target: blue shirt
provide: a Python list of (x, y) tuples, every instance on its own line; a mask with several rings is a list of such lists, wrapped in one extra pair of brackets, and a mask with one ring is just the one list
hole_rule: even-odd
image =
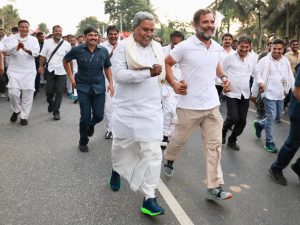
[[(294, 120), (299, 120), (300, 122), (300, 103), (295, 97), (293, 93), (291, 96), (291, 98), (289, 108), (289, 117)], [(298, 64), (297, 68), (296, 66), (296, 70), (295, 85), (296, 87), (300, 87), (300, 64)]]
[(75, 77), (76, 85), (77, 90), (85, 93), (89, 93), (90, 89), (92, 88), (95, 94), (104, 94), (106, 90), (105, 83), (105, 78), (103, 73), (103, 69), (111, 66), (108, 50), (106, 48), (99, 45), (95, 48), (94, 52), (90, 52), (86, 44), (82, 44), (72, 48), (65, 56), (64, 59), (68, 62), (75, 59), (77, 60), (78, 67), (78, 71)]

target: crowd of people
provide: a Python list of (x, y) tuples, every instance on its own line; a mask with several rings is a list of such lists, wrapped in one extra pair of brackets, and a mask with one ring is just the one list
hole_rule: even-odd
[[(154, 39), (155, 19), (153, 15), (147, 12), (138, 12), (133, 19), (131, 36), (120, 41), (118, 27), (110, 24), (106, 31), (107, 38), (105, 42), (95, 27), (87, 27), (84, 31), (84, 35), (77, 37), (73, 35), (62, 36), (62, 27), (58, 25), (53, 26), (52, 34), (46, 37), (44, 33), (39, 32), (34, 36), (29, 34), (30, 23), (26, 20), (20, 20), (12, 35), (2, 39), (0, 45), (0, 93), (5, 97), (6, 85), (12, 113), (10, 120), (14, 124), (20, 116), (20, 125), (27, 125), (34, 97), (39, 92), (41, 84), (46, 84), (47, 111), (53, 114), (53, 120), (61, 120), (60, 108), (65, 90), (69, 99), (79, 103), (80, 111), (79, 131), (80, 135), (78, 150), (87, 153), (89, 138), (93, 136), (95, 125), (105, 119), (106, 130), (105, 139), (112, 139), (112, 165), (110, 186), (113, 191), (119, 191), (121, 186), (121, 177), (125, 178), (133, 191), (141, 191), (145, 196), (142, 202), (141, 212), (151, 216), (163, 215), (166, 211), (157, 202), (155, 191), (157, 189), (162, 167), (166, 176), (173, 176), (175, 169), (174, 165), (189, 138), (196, 128), (200, 128), (204, 154), (206, 162), (207, 198), (217, 200), (226, 200), (232, 198), (232, 194), (222, 188), (224, 182), (221, 164), (222, 145), (226, 144), (231, 150), (238, 151), (242, 148), (237, 142), (245, 127), (250, 101), (263, 106), (258, 108), (258, 120), (252, 122), (257, 138), (261, 138), (263, 129), (266, 135), (265, 150), (275, 154), (278, 150), (273, 137), (274, 122), (279, 122), (289, 102), (290, 130), (288, 138), (280, 150), (276, 161), (270, 166), (269, 173), (275, 182), (286, 186), (287, 182), (282, 172), (289, 164), (300, 145), (299, 133), (300, 127), (300, 66), (299, 41), (291, 40), (288, 47), (282, 39), (274, 38), (268, 42), (266, 51), (258, 55), (254, 52), (251, 38), (242, 35), (235, 41), (232, 34), (223, 34), (221, 45), (212, 39), (216, 29), (214, 13), (208, 9), (200, 9), (195, 12), (193, 19), (195, 34), (186, 39), (180, 31), (173, 31), (170, 36), (170, 43), (164, 47)], [(221, 98), (226, 102), (227, 114), (224, 122), (219, 110)], [(291, 167), (300, 179), (300, 158)]]

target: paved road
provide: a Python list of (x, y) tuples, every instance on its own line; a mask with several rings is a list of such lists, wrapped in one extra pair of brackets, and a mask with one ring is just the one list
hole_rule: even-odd
[[(180, 224), (161, 194), (158, 193), (159, 201), (167, 211), (167, 215), (156, 218), (150, 218), (141, 214), (139, 209), (143, 196), (139, 193), (133, 193), (126, 182), (123, 182), (122, 190), (117, 193), (112, 192), (108, 187), (111, 165), (110, 152), (111, 140), (104, 140), (104, 131), (103, 123), (96, 127), (94, 135), (89, 143), (90, 153), (81, 153), (77, 149), (79, 135), (78, 130), (79, 106), (64, 98), (61, 112), (62, 120), (53, 122), (52, 116), (47, 112), (44, 94), (39, 94), (35, 99), (28, 126), (22, 126), (18, 123), (12, 125), (9, 121), (11, 113), (8, 103), (1, 98), (0, 103), (0, 225), (110, 225), (149, 225), (153, 224), (164, 225), (176, 225)], [(175, 174), (173, 178), (165, 177), (163, 173), (161, 178), (193, 223), (199, 225), (280, 225), (299, 224), (300, 218), (300, 184), (290, 168), (285, 171), (289, 184), (286, 188), (271, 182), (266, 170), (277, 155), (265, 152), (262, 147), (264, 140), (258, 140), (254, 137), (251, 125), (255, 118), (253, 112), (249, 112), (247, 127), (239, 141), (242, 150), (236, 153), (224, 146), (222, 164), (227, 189), (231, 189), (234, 194), (233, 200), (222, 202), (214, 202), (205, 200), (205, 178), (203, 154), (198, 129), (185, 146), (180, 159), (175, 164)], [(288, 130), (288, 123), (276, 124), (275, 132), (276, 142), (280, 146), (286, 137)], [(220, 109), (225, 116), (224, 107)]]

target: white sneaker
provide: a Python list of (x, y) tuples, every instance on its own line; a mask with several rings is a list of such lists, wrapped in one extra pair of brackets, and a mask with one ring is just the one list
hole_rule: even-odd
[(6, 98), (6, 95), (4, 93), (0, 95), (1, 98)]

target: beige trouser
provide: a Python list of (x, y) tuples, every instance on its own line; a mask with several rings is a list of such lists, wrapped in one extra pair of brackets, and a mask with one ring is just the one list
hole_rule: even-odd
[(170, 143), (164, 153), (165, 159), (175, 161), (178, 157), (183, 145), (185, 144), (190, 136), (197, 127), (200, 126), (203, 146), (205, 151), (206, 164), (207, 188), (214, 188), (218, 187), (222, 184), (224, 184), (222, 171), (220, 162), (221, 160), (222, 133), (223, 119), (219, 111), (219, 107), (214, 108), (209, 110), (193, 110), (177, 108), (177, 115), (178, 121), (175, 127), (175, 131), (171, 138)]

